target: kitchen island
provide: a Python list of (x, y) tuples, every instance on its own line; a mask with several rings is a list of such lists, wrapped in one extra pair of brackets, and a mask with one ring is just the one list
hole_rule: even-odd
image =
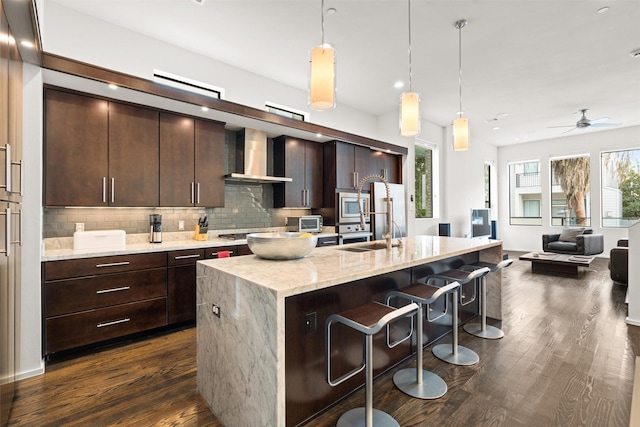
[[(310, 255), (302, 259), (289, 261), (270, 261), (251, 256), (197, 262), (197, 377), (198, 389), (216, 416), (227, 426), (246, 425), (275, 426), (297, 425), (363, 384), (363, 376), (357, 376), (335, 388), (328, 387), (324, 379), (324, 323), (327, 315), (374, 300), (382, 301), (387, 291), (408, 286), (430, 274), (478, 261), (497, 263), (502, 259), (502, 245), (500, 241), (429, 236), (405, 238), (403, 247), (357, 252), (351, 252), (348, 248), (366, 245), (360, 244), (314, 249)], [(361, 360), (361, 338), (337, 331), (339, 342), (331, 356), (341, 361), (334, 365), (339, 369), (348, 369)], [(376, 374), (409, 357), (414, 350), (409, 343), (387, 351), (382, 333), (377, 337), (374, 359), (381, 362), (376, 367)], [(501, 275), (491, 274), (487, 281), (488, 317), (501, 320)], [(443, 323), (427, 330), (430, 342), (446, 334), (450, 329), (446, 315)], [(477, 300), (475, 313), (466, 313), (467, 319), (477, 313)]]

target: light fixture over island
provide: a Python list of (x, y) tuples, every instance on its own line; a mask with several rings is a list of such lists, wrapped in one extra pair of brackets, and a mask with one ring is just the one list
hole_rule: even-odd
[[(502, 242), (488, 239), (470, 239), (432, 236), (405, 237), (403, 246), (390, 249), (360, 250), (382, 242), (316, 248), (305, 258), (288, 261), (271, 261), (252, 256), (197, 262), (197, 389), (208, 403), (212, 411), (224, 425), (294, 426), (299, 424), (363, 384), (363, 376), (358, 376), (333, 389), (324, 380), (324, 324), (329, 315), (369, 301), (381, 301), (389, 290), (406, 287), (430, 274), (478, 261), (497, 263), (502, 260)], [(376, 367), (376, 375), (416, 352), (410, 343), (391, 349), (386, 349), (384, 333), (375, 338), (374, 352), (385, 353), (385, 366)], [(488, 317), (502, 319), (501, 277), (491, 273), (487, 282)], [(443, 324), (430, 327), (424, 323), (430, 342), (450, 332)], [(469, 304), (461, 314), (462, 323), (477, 315), (477, 304)], [(344, 354), (333, 355), (339, 360), (348, 360), (349, 350), (343, 346)], [(340, 344), (349, 343), (350, 339), (345, 333)], [(360, 340), (351, 343), (360, 349)]]

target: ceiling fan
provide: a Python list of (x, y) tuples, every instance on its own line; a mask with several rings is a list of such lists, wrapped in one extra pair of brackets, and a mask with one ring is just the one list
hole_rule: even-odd
[(610, 118), (602, 117), (597, 119), (591, 120), (586, 117), (586, 113), (589, 109), (580, 109), (577, 113), (582, 113), (581, 118), (577, 121), (575, 125), (556, 126), (552, 126), (548, 128), (561, 128), (570, 127), (572, 128), (562, 133), (564, 134), (570, 132), (576, 129), (579, 129), (593, 127), (613, 127), (620, 126), (622, 123), (617, 123), (607, 122)]

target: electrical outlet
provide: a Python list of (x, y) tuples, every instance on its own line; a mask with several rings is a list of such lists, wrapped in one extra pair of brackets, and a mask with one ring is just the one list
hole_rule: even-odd
[(78, 232), (83, 232), (84, 230), (84, 223), (75, 223), (75, 231)]
[(184, 220), (179, 220), (178, 223), (178, 229), (179, 231), (183, 231), (185, 226)]
[(305, 315), (305, 334), (314, 332), (316, 331), (317, 323), (317, 319), (316, 312), (312, 312)]
[(216, 305), (217, 304), (212, 304), (212, 313), (218, 317), (220, 317), (221, 313), (220, 313), (221, 311), (220, 306)]

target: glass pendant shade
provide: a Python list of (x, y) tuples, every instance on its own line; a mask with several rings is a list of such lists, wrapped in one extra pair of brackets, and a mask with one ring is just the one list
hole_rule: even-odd
[(468, 150), (469, 144), (469, 127), (468, 118), (461, 117), (454, 120), (453, 125), (453, 147), (454, 151), (464, 151)]
[(420, 132), (420, 103), (419, 94), (412, 92), (406, 92), (401, 95), (400, 116), (400, 127), (401, 135), (406, 137), (417, 136)]
[(309, 106), (314, 109), (319, 110), (334, 108), (336, 104), (335, 65), (335, 49), (330, 45), (325, 43), (312, 49), (310, 53), (309, 99)]

